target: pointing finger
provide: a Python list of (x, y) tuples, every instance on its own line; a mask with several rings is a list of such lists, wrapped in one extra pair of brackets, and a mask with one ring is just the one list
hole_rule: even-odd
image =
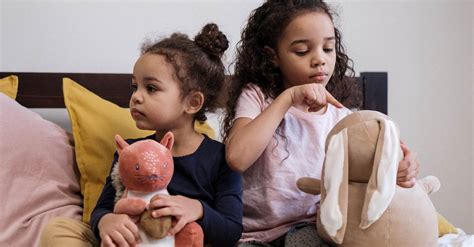
[(335, 98), (326, 90), (325, 92), (326, 94), (326, 98), (327, 102), (333, 105), (338, 108), (342, 108), (344, 107), (342, 103), (341, 103)]

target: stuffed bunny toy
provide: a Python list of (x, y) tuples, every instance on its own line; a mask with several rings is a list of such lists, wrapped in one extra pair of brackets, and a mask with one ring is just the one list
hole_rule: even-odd
[(436, 246), (438, 233), (437, 226), (437, 214), (423, 186), (417, 183), (414, 187), (408, 189), (396, 186), (396, 179), (399, 161), (404, 157), (400, 145), (398, 129), (395, 124), (387, 115), (374, 111), (358, 111), (342, 119), (329, 133), (326, 142), (326, 154), (322, 174), (321, 181), (311, 178), (300, 178), (297, 182), (298, 189), (311, 194), (321, 194), (320, 207), (317, 214), (317, 229), (320, 236), (330, 243), (340, 246)]
[(130, 145), (118, 135), (115, 138), (119, 158), (112, 173), (112, 181), (117, 192), (114, 213), (121, 214), (127, 214), (134, 218), (140, 217), (138, 225), (140, 232), (140, 246), (203, 246), (204, 236), (201, 228), (196, 222), (188, 223), (176, 236), (167, 236), (168, 231), (171, 227), (172, 223), (172, 216), (156, 218), (151, 216), (151, 212), (147, 209), (147, 205), (153, 196), (160, 194), (168, 195), (167, 186), (171, 180), (174, 170), (173, 158), (171, 154), (171, 149), (175, 138), (171, 132), (167, 132), (160, 143), (153, 140), (144, 140), (138, 141)]

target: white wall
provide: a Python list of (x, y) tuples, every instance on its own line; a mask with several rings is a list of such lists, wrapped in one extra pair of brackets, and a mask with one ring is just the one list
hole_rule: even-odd
[[(474, 233), (474, 199), (473, 168), (474, 138), (472, 117), (474, 113), (473, 104), (473, 17), (474, 7), (471, 1), (355, 1), (333, 2), (340, 14), (340, 23), (349, 54), (354, 59), (356, 71), (389, 71), (389, 115), (397, 121), (403, 138), (417, 154), (422, 165), (420, 176), (431, 174), (438, 176), (442, 183), (442, 189), (431, 197), (437, 209), (452, 222), (469, 233)], [(138, 55), (139, 44), (147, 37), (151, 38), (178, 30), (191, 35), (195, 34), (204, 23), (211, 21), (217, 22), (229, 38), (233, 49), (239, 39), (241, 28), (251, 10), (258, 6), (261, 1), (133, 1), (129, 0), (113, 1), (58, 1), (24, 1), (2, 0), (0, 7), (0, 71), (52, 72), (116, 72), (129, 73)], [(232, 50), (227, 53), (227, 62), (232, 61), (233, 54)]]
[(220, 24), (220, 28), (229, 35), (232, 48), (239, 39), (239, 30), (246, 16), (255, 5), (253, 1), (133, 1), (127, 0), (123, 1), (89, 1), (55, 0), (24, 1), (2, 0), (4, 10), (2, 19), (4, 51), (2, 58), (4, 62), (3, 70), (54, 72), (130, 72), (139, 52), (140, 44), (147, 38), (157, 38), (178, 30), (184, 33), (194, 36), (205, 23), (212, 21)]

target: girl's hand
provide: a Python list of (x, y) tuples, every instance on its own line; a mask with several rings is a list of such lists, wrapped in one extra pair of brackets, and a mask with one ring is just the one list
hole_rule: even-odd
[(173, 226), (169, 231), (169, 235), (173, 235), (177, 233), (188, 223), (193, 222), (201, 218), (203, 214), (203, 210), (201, 202), (197, 200), (188, 198), (183, 196), (155, 195), (151, 200), (149, 207), (150, 210), (153, 210), (152, 215), (156, 218), (163, 216), (174, 216), (176, 220)]
[(333, 105), (338, 108), (342, 108), (344, 106), (340, 102), (335, 99), (326, 89), (323, 85), (314, 83), (307, 84), (291, 87), (291, 95), (292, 101), (294, 106), (302, 106), (310, 112), (314, 112), (318, 111), (327, 105), (328, 103)]
[(404, 158), (399, 163), (397, 175), (397, 185), (402, 186), (400, 187), (410, 188), (414, 186), (416, 182), (416, 178), (418, 174), (419, 170), (419, 164), (415, 153), (413, 153), (403, 141), (400, 141), (400, 145), (403, 152)]
[(99, 222), (98, 226), (100, 234), (102, 240), (101, 247), (124, 246), (136, 246), (139, 241), (139, 231), (137, 226), (132, 219), (128, 215), (124, 214), (118, 214), (110, 213), (103, 216)]

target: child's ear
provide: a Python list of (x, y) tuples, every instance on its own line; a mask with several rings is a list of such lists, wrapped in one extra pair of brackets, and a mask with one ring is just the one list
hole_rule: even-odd
[(127, 147), (128, 146), (130, 145), (119, 135), (115, 135), (115, 140), (117, 153), (120, 155), (123, 149)]
[(278, 67), (278, 59), (276, 51), (272, 48), (268, 46), (264, 46), (264, 51), (266, 54), (268, 56), (275, 67)]
[(204, 103), (204, 96), (202, 92), (198, 91), (193, 91), (186, 97), (185, 108), (185, 112), (189, 114), (194, 114), (198, 112), (202, 107)]

